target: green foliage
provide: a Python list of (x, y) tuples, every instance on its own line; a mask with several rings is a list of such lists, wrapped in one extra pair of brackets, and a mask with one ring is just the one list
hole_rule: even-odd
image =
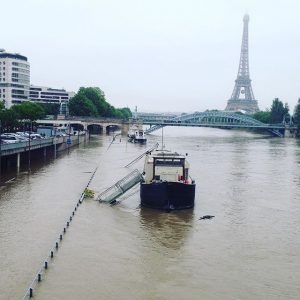
[(59, 114), (59, 111), (60, 105), (55, 103), (39, 103), (39, 105), (43, 108), (45, 115), (55, 115)]
[(14, 111), (11, 109), (1, 109), (0, 113), (0, 117), (2, 129), (2, 132), (6, 132), (4, 131), (10, 132), (14, 131), (14, 128), (19, 125), (18, 118), (18, 114)]
[[(26, 121), (29, 123), (41, 118), (44, 116), (44, 111), (41, 105), (35, 103), (29, 102), (25, 102), (13, 106), (9, 109), (5, 109), (0, 101), (0, 118), (2, 126), (2, 131), (5, 132), (5, 131), (10, 132), (14, 131), (21, 125), (21, 121)], [(24, 123), (22, 122), (22, 126)]]
[(297, 125), (298, 129), (297, 130), (297, 137), (300, 137), (300, 99), (299, 97), (298, 102), (294, 110), (294, 115), (293, 117), (295, 125)]
[(104, 92), (98, 87), (81, 87), (78, 92), (74, 97), (70, 99), (69, 104), (69, 110), (71, 115), (80, 116), (110, 117), (121, 118), (128, 118), (132, 116), (131, 112), (129, 108), (124, 108), (118, 109), (108, 103), (106, 100)]
[(270, 122), (271, 124), (280, 123), (282, 122), (285, 115), (289, 113), (289, 108), (287, 103), (284, 105), (282, 101), (281, 101), (277, 98), (276, 97), (273, 101), (270, 112), (271, 113), (270, 118)]
[(268, 111), (260, 111), (254, 114), (253, 117), (255, 119), (264, 123), (268, 124), (270, 123), (271, 113), (271, 112), (267, 110)]
[(5, 107), (4, 103), (0, 98), (0, 111), (4, 109), (5, 109)]
[(28, 101), (12, 106), (12, 111), (13, 111), (17, 114), (19, 119), (22, 120), (27, 120), (31, 121), (31, 122), (41, 118), (44, 117), (45, 113), (43, 108), (38, 104), (31, 102)]
[(93, 198), (95, 193), (94, 192), (93, 190), (86, 188), (84, 191), (84, 198)]
[(84, 95), (80, 93), (77, 93), (76, 95), (69, 100), (69, 111), (70, 115), (79, 116), (97, 116), (98, 114), (97, 110), (93, 102)]
[(128, 107), (124, 107), (124, 108), (117, 109), (118, 112), (119, 110), (122, 115), (122, 117), (128, 119), (132, 117), (132, 113), (130, 109)]

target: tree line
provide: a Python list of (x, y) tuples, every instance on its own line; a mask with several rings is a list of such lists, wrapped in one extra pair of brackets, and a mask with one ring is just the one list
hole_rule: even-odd
[(260, 111), (254, 114), (253, 117), (254, 118), (264, 123), (269, 124), (276, 124), (281, 123), (284, 121), (286, 122), (293, 121), (294, 124), (298, 126), (297, 135), (299, 138), (300, 134), (300, 99), (298, 99), (298, 102), (294, 110), (293, 114), (290, 114), (290, 110), (288, 104), (286, 103), (284, 104), (279, 98), (275, 98), (272, 103), (270, 109), (266, 109), (265, 111)]
[[(94, 87), (81, 87), (74, 97), (69, 100), (69, 107), (70, 115), (77, 116), (107, 117), (111, 117), (123, 119), (131, 118), (132, 114), (129, 108), (116, 108), (107, 102), (104, 93), (100, 88)], [(28, 130), (32, 127), (32, 122), (46, 117), (46, 115), (55, 115), (59, 114), (59, 104), (47, 103), (37, 103), (29, 101), (24, 101), (23, 103), (14, 105), (10, 108), (6, 109), (2, 101), (0, 101), (0, 117), (2, 132), (8, 132)]]
[(282, 123), (283, 119), (286, 117), (290, 117), (289, 111), (289, 107), (287, 103), (284, 104), (283, 102), (278, 99), (280, 98), (275, 98), (272, 103), (270, 109), (266, 109), (265, 111), (260, 111), (254, 114), (253, 117), (254, 118), (264, 123), (271, 124)]
[(116, 108), (107, 102), (104, 92), (100, 88), (96, 87), (81, 87), (74, 97), (71, 98), (69, 102), (69, 111), (70, 115), (77, 116), (103, 117), (111, 117), (115, 118), (126, 119), (131, 118), (132, 114), (129, 108)]

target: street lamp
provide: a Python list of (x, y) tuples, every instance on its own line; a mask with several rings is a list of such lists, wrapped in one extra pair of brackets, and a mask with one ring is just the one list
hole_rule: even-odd
[(2, 155), (2, 141), (1, 137), (2, 131), (2, 123), (0, 119), (0, 183), (1, 181), (1, 174), (2, 176), (1, 172), (2, 164), (1, 165)]
[(31, 123), (29, 134), (29, 145), (28, 160), (28, 172), (32, 171), (31, 170), (31, 138), (32, 124), (32, 120)]
[(54, 157), (56, 160), (56, 127), (54, 127)]
[(69, 151), (71, 142), (71, 130), (70, 121), (69, 123), (69, 131), (67, 143), (68, 145), (68, 153), (69, 155)]

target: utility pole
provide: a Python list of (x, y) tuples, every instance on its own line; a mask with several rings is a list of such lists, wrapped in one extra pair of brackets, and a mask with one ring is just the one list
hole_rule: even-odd
[(2, 162), (1, 164), (2, 158), (2, 141), (1, 137), (2, 131), (2, 123), (0, 119), (0, 181), (1, 183), (2, 172), (1, 174)]
[(56, 160), (56, 127), (54, 127), (54, 157)]
[(71, 132), (70, 121), (69, 124), (69, 133), (67, 142), (68, 146), (68, 153), (69, 155), (71, 140)]
[(32, 124), (32, 120), (31, 123), (29, 134), (29, 145), (28, 160), (28, 172), (32, 171), (31, 170), (31, 140)]

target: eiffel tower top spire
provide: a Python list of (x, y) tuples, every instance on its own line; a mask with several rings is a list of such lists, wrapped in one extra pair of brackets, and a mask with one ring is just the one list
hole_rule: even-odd
[(248, 47), (248, 29), (249, 19), (249, 15), (246, 14), (243, 19), (244, 25), (243, 30), (243, 34), (241, 50), (239, 67), (238, 74), (238, 76), (242, 76), (250, 78), (249, 77), (249, 66)]
[(232, 111), (239, 110), (244, 110), (249, 113), (253, 113), (260, 110), (259, 109), (253, 93), (249, 71), (248, 38), (248, 33), (249, 15), (245, 14), (243, 18), (243, 22), (244, 24), (240, 58), (238, 71), (237, 78), (235, 81), (235, 85), (231, 97), (228, 101), (227, 105), (226, 110)]

